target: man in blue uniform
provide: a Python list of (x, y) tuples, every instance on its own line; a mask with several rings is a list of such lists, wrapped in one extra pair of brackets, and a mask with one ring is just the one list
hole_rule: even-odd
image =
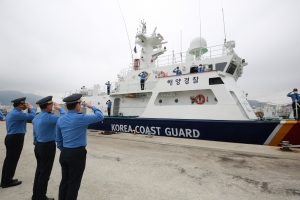
[(292, 106), (294, 113), (294, 118), (299, 120), (300, 118), (300, 106), (299, 102), (300, 98), (300, 94), (298, 94), (298, 92), (297, 88), (294, 88), (293, 91), (288, 93), (287, 96), (287, 97), (291, 97), (292, 99)]
[(141, 90), (144, 90), (144, 86), (146, 77), (147, 76), (145, 72), (143, 71), (138, 75), (140, 78)]
[[(30, 103), (25, 103), (26, 97), (21, 97), (23, 98), (16, 99), (12, 101), (14, 109), (7, 114), (6, 119), (6, 124), (7, 134), (5, 138), (6, 153), (6, 157), (4, 161), (2, 170), (1, 187), (4, 188), (19, 185), (23, 182), (17, 179), (13, 179), (15, 172), (22, 150), (24, 142), (24, 138), (26, 131), (26, 126), (27, 120), (31, 120), (36, 116), (36, 111)], [(28, 113), (22, 112), (28, 107)]]
[(87, 152), (85, 148), (87, 144), (86, 137), (87, 128), (89, 124), (95, 123), (103, 120), (104, 117), (101, 111), (97, 108), (86, 102), (86, 107), (91, 109), (94, 111), (94, 115), (88, 115), (79, 113), (80, 109), (81, 100), (82, 94), (74, 94), (63, 99), (66, 104), (68, 111), (66, 115), (60, 117), (57, 122), (56, 129), (56, 136), (57, 146), (61, 151), (59, 162), (60, 162), (62, 170), (62, 179), (59, 188), (59, 200), (76, 200), (80, 186), (82, 177), (84, 172), (86, 161), (86, 154)]
[(202, 72), (203, 70), (202, 64), (200, 64), (198, 68), (198, 72)]
[(0, 110), (0, 120), (2, 120), (4, 118), (2, 112)]
[(104, 84), (107, 85), (107, 94), (110, 95), (110, 89), (111, 85), (109, 81), (106, 83)]
[(111, 111), (111, 107), (112, 103), (109, 99), (106, 103), (107, 105), (108, 115), (110, 118)]
[(178, 68), (180, 67), (176, 67), (173, 71), (173, 73), (176, 73), (176, 75), (181, 75), (182, 73), (180, 69)]
[(52, 107), (59, 111), (61, 116), (66, 114), (65, 110), (57, 104), (52, 101), (52, 96), (48, 96), (36, 102), (42, 111), (35, 117), (32, 122), (33, 126), (33, 141), (35, 146), (34, 151), (37, 162), (37, 164), (34, 182), (33, 189), (33, 193), (32, 200), (54, 200), (54, 198), (49, 198), (46, 196), (48, 183), (52, 169), (56, 151), (55, 139), (56, 135), (55, 133), (57, 120), (61, 117), (53, 114), (52, 113)]

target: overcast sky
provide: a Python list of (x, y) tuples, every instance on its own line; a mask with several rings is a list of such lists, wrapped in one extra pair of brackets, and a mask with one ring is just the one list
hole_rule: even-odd
[[(80, 89), (83, 85), (89, 88), (96, 84), (104, 85), (108, 80), (114, 82), (121, 69), (128, 68), (131, 58), (131, 54), (125, 27), (117, 0), (53, 0), (49, 1), (33, 0), (0, 0), (0, 90), (14, 90), (44, 96), (53, 95), (56, 101), (60, 102), (66, 91)], [(200, 0), (201, 36), (206, 39), (208, 46), (222, 44), (224, 40), (224, 31), (222, 13), (222, 2), (224, 11), (227, 40), (236, 40), (235, 50), (239, 56), (245, 59), (248, 64), (244, 69), (244, 73), (238, 81), (240, 88), (248, 94), (248, 99), (278, 103), (288, 103), (292, 101), (285, 95), (294, 88), (300, 89), (300, 65), (299, 61), (300, 37), (300, 0)], [(187, 51), (191, 40), (200, 35), (199, 0), (119, 0), (126, 24), (132, 49), (134, 46), (135, 36), (139, 20), (144, 19), (147, 23), (147, 28), (149, 35), (157, 26), (157, 32), (162, 34), (167, 42), (166, 46), (168, 51), (164, 54), (179, 53), (181, 49), (180, 32), (182, 32), (182, 51)]]

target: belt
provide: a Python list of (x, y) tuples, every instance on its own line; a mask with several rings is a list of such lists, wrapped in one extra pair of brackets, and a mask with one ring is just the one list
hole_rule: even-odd
[(23, 135), (21, 134), (25, 135), (25, 133), (13, 133), (11, 134), (6, 134), (9, 135)]
[(51, 140), (53, 141), (45, 142), (38, 142), (36, 143), (46, 144), (51, 143), (55, 143), (55, 140)]
[(77, 149), (85, 149), (87, 147), (83, 146), (79, 146), (81, 147), (71, 148), (69, 148), (63, 147), (63, 149), (71, 150), (74, 149), (74, 150)]

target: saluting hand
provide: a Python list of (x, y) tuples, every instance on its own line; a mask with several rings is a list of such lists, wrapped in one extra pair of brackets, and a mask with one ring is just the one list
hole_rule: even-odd
[(31, 109), (32, 108), (34, 107), (29, 103), (27, 103), (27, 108)]
[(90, 103), (85, 102), (85, 104), (87, 108), (91, 108), (92, 106), (92, 104)]
[(62, 107), (58, 104), (54, 102), (53, 105), (54, 103), (54, 108), (57, 110)]

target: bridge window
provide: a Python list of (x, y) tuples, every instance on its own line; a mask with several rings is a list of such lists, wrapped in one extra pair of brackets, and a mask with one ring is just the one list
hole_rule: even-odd
[(209, 78), (209, 85), (221, 84), (225, 84), (224, 83), (220, 77), (215, 77), (217, 78)]
[(224, 63), (218, 63), (214, 66), (216, 66), (216, 70), (219, 71), (224, 71), (225, 68), (227, 64), (227, 62), (222, 62)]
[(198, 66), (195, 65), (190, 68), (190, 73), (197, 73), (198, 71)]
[(233, 75), (237, 67), (238, 66), (232, 63), (231, 62), (226, 72), (232, 75)]

